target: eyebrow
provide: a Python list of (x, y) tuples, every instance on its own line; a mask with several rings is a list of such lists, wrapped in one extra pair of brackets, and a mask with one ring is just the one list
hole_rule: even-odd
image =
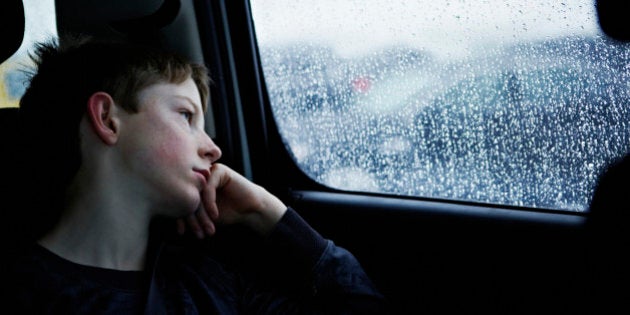
[(178, 99), (182, 99), (189, 103), (195, 107), (195, 109), (203, 113), (203, 107), (191, 100), (189, 97), (181, 95), (173, 95), (173, 97)]

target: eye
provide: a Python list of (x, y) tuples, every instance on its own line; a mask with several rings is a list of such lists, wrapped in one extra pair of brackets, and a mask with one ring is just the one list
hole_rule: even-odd
[(192, 119), (193, 115), (190, 111), (181, 111), (180, 113), (185, 120), (190, 123)]

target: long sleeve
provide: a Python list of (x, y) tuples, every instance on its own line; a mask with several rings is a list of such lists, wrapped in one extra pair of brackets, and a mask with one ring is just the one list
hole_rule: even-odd
[(267, 240), (263, 252), (266, 253), (265, 265), (268, 269), (265, 275), (265, 285), (248, 287), (243, 297), (243, 302), (248, 313), (263, 314), (386, 314), (384, 297), (377, 290), (357, 260), (349, 251), (337, 246), (330, 240), (325, 239), (305, 222), (293, 209), (289, 209), (283, 217)]

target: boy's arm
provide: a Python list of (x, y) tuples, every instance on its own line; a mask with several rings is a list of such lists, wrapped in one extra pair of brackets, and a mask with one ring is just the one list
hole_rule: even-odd
[(266, 313), (273, 314), (290, 309), (301, 309), (300, 313), (349, 314), (383, 314), (384, 299), (375, 288), (354, 256), (343, 248), (335, 246), (333, 242), (324, 238), (305, 222), (298, 214), (260, 186), (253, 183), (226, 166), (218, 163), (213, 165), (208, 186), (202, 193), (203, 210), (197, 211), (196, 215), (187, 219), (188, 224), (199, 237), (215, 234), (215, 223), (227, 224), (242, 223), (266, 237), (265, 256), (265, 265), (271, 268), (263, 272), (270, 277), (269, 289), (253, 286), (246, 292), (245, 307), (256, 313)]
[(284, 314), (288, 313), (311, 314), (386, 314), (386, 305), (384, 297), (377, 290), (355, 257), (349, 252), (323, 237), (318, 233), (290, 207), (266, 239), (266, 243), (261, 252), (263, 256), (255, 260), (259, 268), (259, 278), (255, 285), (249, 287), (243, 300), (246, 312), (257, 314)]

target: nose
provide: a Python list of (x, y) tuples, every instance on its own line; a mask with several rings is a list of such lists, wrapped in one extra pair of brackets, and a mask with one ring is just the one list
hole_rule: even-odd
[(209, 159), (213, 163), (221, 157), (222, 153), (220, 149), (206, 133), (204, 132), (201, 137), (201, 143), (199, 147), (199, 155), (203, 158)]

